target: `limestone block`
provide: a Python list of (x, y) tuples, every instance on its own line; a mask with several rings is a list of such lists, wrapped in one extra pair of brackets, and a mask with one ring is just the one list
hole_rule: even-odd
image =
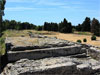
[(95, 59), (99, 60), (100, 62), (100, 49), (94, 48), (96, 47), (91, 47), (88, 51), (88, 55)]

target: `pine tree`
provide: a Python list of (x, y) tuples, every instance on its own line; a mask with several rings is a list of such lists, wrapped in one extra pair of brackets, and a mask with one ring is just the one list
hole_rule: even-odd
[(84, 22), (82, 24), (82, 31), (86, 31), (90, 32), (91, 30), (91, 21), (89, 17), (86, 17)]
[(93, 19), (92, 21), (91, 32), (95, 34), (94, 35), (100, 36), (100, 24), (98, 20), (94, 18)]

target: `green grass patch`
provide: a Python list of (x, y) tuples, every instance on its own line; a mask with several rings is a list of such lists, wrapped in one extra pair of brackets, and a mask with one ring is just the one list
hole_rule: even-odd
[(5, 39), (1, 37), (0, 40), (0, 56), (5, 54)]
[(18, 37), (24, 35), (24, 36), (28, 36), (28, 34), (27, 33), (23, 31), (11, 30), (7, 30), (2, 33), (4, 33), (3, 37)]
[(82, 35), (92, 35), (92, 33), (88, 32), (75, 32), (75, 34)]

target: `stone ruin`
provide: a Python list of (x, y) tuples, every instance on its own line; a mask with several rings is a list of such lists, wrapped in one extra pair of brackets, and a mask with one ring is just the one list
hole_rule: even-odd
[(94, 47), (90, 45), (88, 45), (77, 43), (72, 42), (60, 39), (58, 39), (55, 37), (50, 37), (39, 35), (35, 35), (31, 37), (7, 37), (5, 41), (6, 45), (6, 49), (7, 53), (6, 54), (8, 63), (1, 74), (2, 75), (100, 75), (100, 49), (96, 47)]

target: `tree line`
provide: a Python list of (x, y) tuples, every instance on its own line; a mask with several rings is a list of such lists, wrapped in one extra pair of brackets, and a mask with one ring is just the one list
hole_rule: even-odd
[(57, 23), (50, 22), (52, 23), (45, 22), (43, 26), (43, 30), (50, 31), (54, 31), (64, 33), (71, 33), (72, 31), (72, 26), (71, 22), (69, 22), (64, 18), (63, 22), (62, 20), (61, 23), (57, 24)]
[(57, 23), (50, 22), (52, 23), (45, 22), (43, 26), (40, 26), (39, 30), (40, 28), (40, 30), (53, 31), (64, 33), (72, 33), (73, 31), (73, 30), (85, 32), (90, 32), (97, 36), (100, 36), (100, 24), (99, 20), (98, 20), (95, 18), (94, 17), (92, 21), (89, 17), (86, 17), (82, 24), (80, 24), (76, 25), (76, 26), (71, 24), (71, 22), (68, 22), (64, 17), (64, 20), (57, 24)]
[(31, 23), (27, 22), (18, 22), (14, 20), (3, 20), (2, 25), (2, 29), (3, 31), (9, 29), (21, 30), (28, 29), (33, 29), (41, 31), (41, 30), (50, 31), (60, 32), (65, 33), (71, 33), (72, 31), (72, 26), (71, 22), (69, 22), (64, 18), (63, 22), (62, 20), (61, 23), (57, 24), (57, 23), (50, 22), (52, 23), (45, 22), (44, 25), (39, 26), (41, 25), (35, 25)]
[(100, 36), (100, 24), (99, 20), (98, 20), (94, 18), (93, 19), (92, 21), (89, 17), (86, 17), (82, 24), (79, 24), (76, 26), (73, 27), (78, 31), (91, 32), (95, 35)]
[(4, 11), (6, 0), (0, 0), (0, 37), (1, 35), (1, 34), (4, 30), (11, 29), (21, 30), (26, 29), (33, 29), (40, 30), (53, 31), (65, 33), (72, 33), (73, 31), (73, 29), (77, 31), (83, 31), (87, 32), (85, 31), (91, 32), (95, 35), (100, 36), (100, 24), (99, 20), (98, 20), (94, 18), (93, 19), (92, 21), (89, 17), (86, 17), (82, 24), (78, 24), (77, 26), (72, 26), (71, 22), (68, 22), (64, 17), (64, 20), (59, 23), (60, 24), (56, 23), (50, 22), (52, 23), (45, 22), (44, 25), (40, 26), (39, 26), (32, 24), (31, 24), (27, 22), (18, 22), (14, 20), (8, 21), (10, 20), (4, 20), (2, 23), (2, 16), (4, 15)]
[(77, 26), (71, 24), (71, 22), (68, 22), (65, 17), (64, 20), (59, 23), (53, 23), (55, 22), (48, 23), (50, 22), (44, 22), (44, 25), (38, 26), (40, 25), (35, 25), (31, 23), (27, 22), (18, 22), (14, 20), (9, 21), (11, 20), (4, 20), (2, 23), (2, 30), (12, 29), (19, 30), (30, 29), (34, 29), (39, 31), (43, 30), (48, 31), (52, 31), (64, 33), (72, 33), (73, 31), (73, 29), (77, 31), (90, 32), (91, 32), (95, 35), (100, 36), (100, 24), (98, 20), (94, 18), (93, 19), (92, 21), (89, 17), (86, 17), (82, 24), (78, 24)]
[(28, 22), (18, 22), (14, 20), (4, 20), (2, 23), (2, 28), (3, 30), (12, 29), (18, 30), (31, 29), (35, 29), (36, 27), (37, 26), (33, 24)]

